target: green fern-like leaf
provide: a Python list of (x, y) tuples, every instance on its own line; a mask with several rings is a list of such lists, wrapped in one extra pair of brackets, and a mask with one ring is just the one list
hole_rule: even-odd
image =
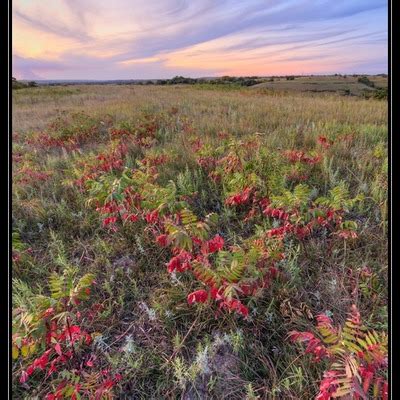
[(182, 223), (186, 226), (186, 225), (190, 225), (195, 223), (198, 221), (197, 217), (191, 210), (187, 209), (183, 209), (180, 214), (182, 219)]
[(165, 225), (165, 229), (168, 234), (169, 238), (175, 247), (183, 249), (189, 251), (191, 251), (193, 247), (192, 239), (188, 233), (184, 228), (176, 226), (172, 224), (166, 223)]
[(332, 345), (337, 343), (339, 339), (339, 335), (337, 329), (333, 327), (330, 321), (326, 320), (324, 321), (319, 323), (317, 327), (317, 329), (323, 338), (323, 342), (328, 345)]
[(210, 268), (198, 262), (194, 261), (192, 264), (194, 273), (199, 280), (206, 284), (210, 284), (216, 287), (219, 287), (221, 280), (220, 276), (213, 270)]
[(246, 266), (243, 253), (234, 253), (233, 258), (229, 266), (222, 267), (221, 274), (222, 278), (226, 279), (227, 281), (232, 283), (237, 282), (242, 278), (246, 270)]
[(307, 203), (310, 197), (311, 191), (311, 190), (307, 185), (303, 184), (299, 184), (294, 188), (293, 195), (293, 201), (296, 203), (292, 205), (304, 204)]
[(304, 207), (308, 204), (310, 197), (311, 193), (311, 189), (307, 185), (303, 184), (299, 184), (294, 188), (293, 192), (286, 190), (283, 191), (282, 195), (278, 196), (274, 196), (271, 198), (273, 206), (278, 207), (282, 207), (290, 209), (296, 207)]
[(365, 197), (361, 194), (357, 195), (354, 199), (349, 198), (349, 191), (345, 183), (341, 183), (341, 184), (337, 186), (330, 190), (327, 197), (321, 197), (316, 200), (316, 204), (319, 204), (336, 210), (343, 209), (347, 211), (355, 205), (355, 203), (362, 201)]
[(199, 221), (196, 215), (190, 210), (185, 208), (181, 212), (181, 216), (183, 225), (190, 235), (197, 237), (203, 240), (207, 238), (209, 229), (209, 225), (205, 222)]
[(64, 297), (65, 297), (65, 290), (64, 288), (65, 284), (64, 280), (64, 276), (61, 276), (56, 273), (52, 273), (49, 278), (49, 288), (51, 293), (51, 297), (56, 300), (58, 300)]

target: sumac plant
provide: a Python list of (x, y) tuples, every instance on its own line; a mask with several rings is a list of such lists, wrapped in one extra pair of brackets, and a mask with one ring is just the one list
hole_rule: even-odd
[[(168, 161), (164, 156), (156, 161), (137, 162), (138, 168), (131, 170), (126, 168), (118, 178), (106, 172), (97, 179), (88, 181), (91, 201), (103, 219), (103, 228), (114, 232), (128, 225), (135, 224), (155, 243), (170, 250), (170, 259), (166, 264), (168, 272), (191, 274), (200, 287), (187, 298), (189, 304), (210, 302), (216, 302), (221, 310), (231, 310), (247, 318), (249, 311), (243, 302), (245, 298), (253, 296), (269, 286), (272, 280), (279, 274), (278, 263), (285, 256), (284, 241), (289, 236), (301, 241), (322, 230), (329, 234), (334, 234), (346, 240), (356, 239), (356, 224), (346, 218), (347, 213), (362, 197), (351, 199), (347, 188), (342, 184), (330, 190), (326, 196), (313, 200), (312, 189), (302, 183), (291, 189), (285, 187), (284, 175), (293, 168), (293, 162), (300, 162), (313, 169), (320, 160), (320, 156), (307, 156), (302, 152), (287, 157), (287, 153), (277, 154), (262, 150), (258, 139), (249, 145), (241, 141), (224, 141), (222, 146), (215, 148), (198, 142), (195, 149), (198, 164), (204, 174), (216, 184), (222, 196), (221, 202), (226, 209), (231, 209), (242, 222), (255, 226), (259, 222), (264, 227), (256, 234), (249, 234), (247, 238), (238, 243), (230, 243), (229, 239), (220, 234), (218, 228), (218, 214), (212, 213), (200, 218), (191, 210), (186, 198), (180, 195), (173, 180), (161, 186), (158, 179), (158, 167)], [(255, 162), (252, 157), (255, 147), (260, 149), (260, 156)], [(323, 145), (321, 151), (327, 149)]]
[[(170, 273), (188, 271), (201, 283), (207, 292), (207, 299), (215, 300), (221, 309), (233, 310), (244, 316), (248, 316), (248, 309), (239, 301), (239, 296), (249, 296), (259, 288), (268, 286), (271, 277), (275, 276), (273, 253), (266, 250), (265, 245), (226, 248), (224, 239), (219, 235), (211, 236), (211, 229), (216, 227), (217, 215), (212, 213), (201, 220), (189, 209), (186, 202), (178, 199), (173, 181), (165, 187), (157, 186), (154, 167), (133, 171), (130, 176), (126, 173), (113, 184), (113, 191), (104, 200), (103, 207), (97, 207), (98, 212), (106, 216), (102, 223), (106, 228), (117, 229), (117, 225), (135, 224), (140, 222), (158, 245), (170, 248), (172, 256), (166, 267)], [(188, 295), (188, 303), (202, 302), (203, 297)]]
[(290, 340), (305, 345), (305, 353), (312, 354), (316, 363), (326, 363), (327, 367), (324, 373), (316, 400), (327, 400), (336, 398), (351, 399), (379, 399), (384, 400), (388, 399), (387, 366), (388, 368), (387, 335), (366, 328), (363, 324), (357, 308), (354, 304), (343, 326), (335, 327), (331, 319), (325, 314), (317, 315), (317, 333), (293, 331), (289, 333)]
[(180, 213), (181, 219), (180, 224), (165, 223), (165, 233), (158, 236), (156, 240), (162, 246), (171, 245), (173, 256), (167, 264), (168, 272), (181, 272), (190, 271), (195, 278), (203, 285), (203, 289), (198, 290), (188, 295), (188, 304), (203, 303), (211, 299), (218, 303), (220, 309), (233, 310), (246, 317), (250, 313), (248, 309), (238, 298), (254, 294), (258, 289), (268, 287), (271, 279), (275, 277), (277, 273), (275, 263), (281, 259), (281, 253), (268, 252), (264, 239), (249, 240), (247, 244), (240, 246), (231, 246), (226, 248), (224, 239), (218, 234), (208, 239), (208, 232), (211, 224), (215, 223), (216, 214), (209, 214), (204, 221), (199, 221), (191, 211), (185, 209)]
[(12, 358), (20, 365), (20, 382), (24, 384), (30, 379), (32, 375), (43, 374), (47, 378), (64, 369), (68, 364), (71, 368), (81, 361), (81, 352), (92, 342), (92, 337), (81, 325), (82, 317), (79, 308), (81, 302), (89, 298), (92, 284), (94, 283), (94, 275), (87, 274), (79, 278), (77, 276), (77, 269), (69, 267), (61, 274), (53, 273), (49, 279), (50, 296), (37, 295), (29, 299), (25, 306), (13, 310)]

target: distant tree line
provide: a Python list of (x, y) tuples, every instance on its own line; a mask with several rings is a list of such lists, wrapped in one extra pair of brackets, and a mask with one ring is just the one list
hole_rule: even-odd
[(187, 84), (191, 85), (202, 84), (226, 84), (242, 86), (252, 86), (257, 84), (263, 81), (263, 80), (255, 76), (247, 77), (237, 77), (225, 76), (217, 78), (208, 79), (204, 78), (192, 78), (180, 76), (175, 76), (174, 78), (170, 79), (146, 80), (148, 81), (138, 82), (138, 84), (147, 85), (166, 85)]
[(37, 87), (37, 83), (33, 81), (25, 82), (19, 81), (14, 77), (12, 77), (12, 89), (19, 89), (33, 87)]

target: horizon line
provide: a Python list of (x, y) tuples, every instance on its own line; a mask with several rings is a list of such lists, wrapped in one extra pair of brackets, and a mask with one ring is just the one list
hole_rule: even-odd
[(31, 78), (16, 79), (20, 81), (33, 81), (37, 82), (44, 81), (88, 81), (92, 82), (101, 81), (129, 81), (142, 80), (146, 81), (153, 80), (165, 80), (172, 79), (176, 77), (181, 77), (189, 79), (216, 79), (225, 77), (240, 78), (248, 77), (263, 78), (281, 77), (294, 76), (300, 77), (325, 76), (332, 76), (355, 75), (375, 76), (384, 75), (388, 75), (388, 72), (374, 73), (353, 72), (349, 73), (311, 74), (300, 74), (268, 75), (227, 75), (209, 76), (195, 77), (180, 75), (176, 75), (169, 78), (126, 78), (104, 79), (96, 79), (80, 78), (76, 79), (72, 78), (61, 78), (51, 79), (41, 78), (39, 79)]

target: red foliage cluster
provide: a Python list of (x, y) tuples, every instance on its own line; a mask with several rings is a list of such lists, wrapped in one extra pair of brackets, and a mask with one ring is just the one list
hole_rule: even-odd
[(310, 219), (308, 223), (297, 223), (289, 222), (295, 220), (299, 216), (297, 210), (289, 212), (281, 208), (274, 208), (269, 206), (268, 201), (264, 199), (264, 204), (260, 206), (264, 215), (280, 220), (284, 222), (282, 226), (268, 230), (267, 235), (269, 238), (274, 236), (281, 237), (288, 234), (293, 234), (297, 236), (297, 238), (301, 240), (312, 233), (314, 229), (320, 226), (326, 227), (335, 228), (342, 222), (342, 211), (322, 208), (310, 208), (309, 211), (310, 215), (316, 214), (317, 216)]
[(97, 156), (97, 160), (101, 161), (96, 167), (97, 170), (103, 172), (108, 172), (112, 170), (122, 170), (123, 168), (123, 160), (119, 157), (122, 155), (113, 153), (111, 154), (101, 154)]
[(96, 211), (101, 213), (104, 214), (112, 214), (121, 210), (121, 206), (119, 206), (115, 201), (111, 201), (106, 203), (105, 203), (103, 207), (100, 207), (96, 208)]
[(247, 307), (242, 304), (239, 300), (235, 299), (225, 299), (220, 303), (220, 307), (235, 311), (242, 315), (242, 316), (247, 317), (249, 313), (249, 311)]
[(226, 299), (220, 294), (221, 290), (217, 290), (216, 288), (212, 288), (209, 293), (205, 290), (198, 290), (189, 294), (187, 298), (188, 304), (192, 305), (194, 303), (204, 303), (210, 298), (211, 298), (219, 302), (219, 307), (222, 309), (227, 309), (238, 312), (240, 314), (245, 317), (247, 317), (249, 313), (248, 308), (242, 304), (239, 300), (235, 299)]
[(224, 240), (221, 236), (217, 235), (214, 238), (208, 241), (203, 243), (201, 249), (203, 254), (215, 253), (222, 249), (224, 245)]
[[(105, 219), (103, 221), (103, 226), (107, 226), (112, 230), (117, 231), (116, 223), (119, 222), (123, 224), (130, 223), (134, 223), (140, 220), (144, 221), (148, 224), (155, 225), (161, 222), (159, 214), (157, 210), (149, 211), (142, 208), (142, 197), (139, 192), (134, 192), (131, 187), (126, 187), (121, 193), (122, 200), (112, 200), (107, 202), (102, 206), (99, 205), (96, 209), (98, 213), (106, 215)], [(153, 178), (156, 176), (156, 167), (149, 167), (148, 171), (152, 174)]]
[(147, 166), (153, 167), (156, 166), (162, 165), (168, 162), (170, 157), (167, 155), (160, 155), (158, 156), (149, 156), (141, 160), (141, 163)]
[[(204, 290), (200, 290), (190, 294), (188, 297), (189, 304), (207, 301), (209, 297), (219, 302), (219, 307), (229, 309), (237, 312), (244, 316), (248, 315), (247, 309), (238, 300), (232, 301), (223, 296), (224, 284), (220, 287), (215, 287), (215, 282), (205, 279), (197, 274), (193, 267), (193, 262), (209, 265), (208, 256), (222, 250), (224, 246), (224, 239), (218, 234), (209, 240), (202, 240), (195, 236), (191, 237), (193, 248), (190, 252), (176, 247), (172, 247), (173, 256), (166, 265), (169, 272), (178, 272), (191, 271), (196, 278), (205, 284), (209, 288), (209, 292)], [(162, 247), (166, 247), (172, 243), (168, 235), (164, 230), (164, 223), (172, 219), (174, 223), (181, 224), (181, 219), (179, 214), (160, 217), (156, 210), (151, 212), (146, 213), (144, 219), (153, 233), (155, 242)], [(245, 295), (253, 293), (255, 289), (254, 285), (244, 285), (242, 290)], [(107, 211), (114, 211), (112, 208)]]
[(23, 168), (17, 171), (15, 176), (18, 183), (23, 184), (27, 184), (34, 185), (47, 180), (51, 175), (51, 173), (45, 172), (36, 171), (36, 170), (26, 167)]
[(269, 206), (268, 206), (264, 208), (263, 209), (263, 214), (267, 216), (286, 221), (289, 219), (290, 215), (287, 213), (282, 209), (273, 208)]
[[(37, 329), (35, 335), (28, 334), (23, 336), (18, 332), (13, 335), (13, 352), (16, 347), (18, 353), (24, 357), (24, 348), (28, 350), (28, 354), (36, 354), (39, 350), (39, 355), (21, 372), (20, 383), (25, 384), (32, 375), (41, 371), (45, 373), (45, 380), (55, 373), (60, 372), (57, 376), (57, 380), (61, 379), (54, 393), (49, 393), (44, 398), (48, 399), (81, 398), (83, 395), (88, 398), (102, 398), (102, 394), (110, 390), (122, 377), (117, 374), (111, 378), (109, 371), (104, 370), (100, 373), (95, 372), (89, 376), (87, 369), (95, 366), (96, 355), (92, 354), (88, 357), (82, 356), (82, 350), (92, 342), (92, 336), (79, 325), (77, 321), (92, 320), (102, 308), (101, 304), (96, 303), (91, 308), (87, 309), (83, 318), (75, 306), (90, 293), (90, 286), (85, 285), (80, 288), (75, 288), (74, 293), (60, 299), (54, 306), (39, 312), (35, 316), (35, 320), (40, 321), (40, 329)], [(61, 374), (67, 369), (75, 375), (74, 379), (67, 378)], [(92, 381), (96, 377), (97, 382)]]
[[(334, 327), (331, 319), (325, 314), (321, 314), (317, 316), (317, 329), (325, 337), (324, 341), (326, 345), (311, 332), (303, 332), (293, 331), (289, 333), (289, 339), (294, 342), (305, 343), (307, 346), (304, 353), (313, 354), (316, 362), (326, 359), (331, 361), (332, 366), (347, 352), (351, 353), (357, 357), (357, 374), (361, 378), (362, 390), (358, 383), (353, 389), (349, 388), (353, 393), (354, 399), (365, 398), (373, 382), (374, 385), (374, 398), (388, 399), (388, 386), (387, 381), (378, 373), (387, 369), (387, 352), (377, 340), (372, 343), (366, 332), (366, 328), (362, 326), (361, 318), (360, 314), (355, 305), (353, 305), (346, 321), (347, 330), (352, 328), (352, 333), (346, 333), (347, 337), (355, 337), (358, 343), (350, 344), (351, 339), (343, 340), (343, 336), (342, 329)], [(316, 400), (328, 400), (338, 397), (336, 393), (343, 382), (343, 375), (337, 368), (326, 371), (325, 372), (321, 381), (318, 395), (316, 396)], [(363, 351), (354, 351), (356, 346), (363, 346)], [(338, 346), (342, 346), (341, 351), (338, 351)], [(363, 334), (366, 335), (363, 340)], [(347, 372), (347, 366), (344, 366)]]
[(82, 165), (85, 170), (81, 178), (75, 180), (75, 184), (77, 184), (81, 188), (88, 180), (92, 180), (104, 173), (112, 171), (122, 171), (124, 164), (123, 160), (128, 151), (128, 147), (126, 143), (119, 143), (119, 145), (115, 148), (106, 153), (102, 153), (98, 155), (92, 164), (82, 163)]
[(148, 224), (154, 224), (158, 222), (159, 222), (159, 214), (157, 210), (154, 210), (154, 211), (146, 213), (145, 215), (145, 219)]
[(54, 311), (51, 307), (43, 314), (43, 318), (46, 318), (46, 324), (47, 332), (45, 336), (45, 341), (47, 349), (40, 357), (36, 358), (30, 366), (24, 371), (21, 374), (20, 382), (25, 383), (30, 376), (37, 370), (45, 370), (47, 367), (47, 377), (58, 370), (58, 366), (70, 360), (72, 360), (75, 355), (73, 347), (75, 342), (80, 342), (87, 345), (91, 343), (92, 338), (87, 332), (82, 330), (78, 325), (70, 325), (67, 319), (67, 324), (63, 325), (55, 319), (49, 320), (54, 315)]
[(148, 117), (145, 117), (145, 121), (138, 124), (137, 129), (136, 127), (135, 135), (138, 139), (142, 139), (150, 137), (153, 138), (159, 127), (158, 121), (157, 121), (155, 117), (150, 116), (146, 116)]
[(111, 131), (112, 138), (127, 138), (129, 137), (132, 142), (137, 145), (144, 148), (149, 148), (154, 144), (155, 138), (156, 133), (159, 127), (159, 123), (156, 117), (146, 116), (144, 121), (140, 123), (136, 126), (135, 130), (132, 134), (129, 130), (123, 129), (115, 129)]
[(236, 206), (240, 205), (247, 204), (251, 201), (253, 192), (253, 188), (249, 187), (246, 187), (243, 191), (234, 195), (230, 196), (225, 200), (225, 204), (229, 205), (230, 206)]
[(187, 297), (188, 304), (191, 305), (194, 303), (205, 303), (207, 300), (209, 296), (208, 292), (204, 290), (197, 290), (197, 291), (190, 293)]
[(100, 399), (113, 388), (123, 377), (119, 374), (115, 374), (113, 377), (108, 370), (102, 370), (100, 376), (100, 382), (97, 382), (95, 393), (92, 393), (93, 389), (91, 390), (87, 389), (87, 386), (93, 386), (93, 381), (88, 385), (85, 384), (85, 382), (81, 383), (71, 383), (66, 380), (64, 380), (56, 387), (56, 391), (47, 395), (45, 400), (61, 400), (65, 398), (65, 393), (68, 391), (71, 400), (76, 400), (82, 397), (81, 395), (86, 395), (90, 398)]
[(318, 143), (323, 147), (326, 149), (330, 148), (333, 143), (333, 142), (329, 140), (324, 136), (319, 136), (318, 139)]
[[(211, 253), (222, 250), (224, 245), (223, 239), (217, 234), (213, 239), (204, 242), (197, 240), (201, 250), (201, 254), (194, 255), (191, 261), (196, 264), (198, 268), (193, 268), (190, 262), (187, 266), (198, 280), (207, 286), (208, 290), (201, 290), (191, 293), (188, 297), (189, 304), (199, 302), (203, 303), (210, 299), (212, 299), (218, 303), (219, 308), (234, 311), (247, 318), (249, 312), (247, 307), (238, 299), (227, 297), (224, 294), (227, 283), (224, 279), (218, 286), (213, 278), (202, 272), (203, 268), (211, 266), (208, 257)], [(270, 262), (266, 265), (261, 258), (257, 266), (263, 274), (263, 277), (248, 283), (245, 282), (241, 283), (236, 281), (238, 290), (244, 296), (254, 295), (259, 288), (267, 288), (272, 280), (277, 276), (278, 271), (275, 267), (273, 261), (269, 259), (267, 252), (265, 252), (265, 260)], [(175, 262), (175, 258), (171, 259)]]
[(290, 223), (285, 223), (283, 226), (275, 228), (273, 228), (267, 231), (267, 236), (270, 237), (276, 236), (280, 237), (285, 235), (286, 234), (292, 233), (295, 228), (295, 226)]
[(346, 239), (356, 239), (358, 236), (357, 232), (353, 230), (347, 230), (343, 229), (345, 230), (340, 230), (337, 232), (332, 233), (335, 235), (336, 235), (341, 238)]
[[(341, 221), (341, 210), (331, 210), (324, 208), (309, 209), (303, 216), (298, 209), (287, 209), (283, 207), (273, 207), (267, 198), (260, 198), (258, 193), (254, 187), (248, 186), (241, 191), (230, 196), (224, 201), (227, 206), (239, 206), (250, 205), (251, 208), (244, 220), (247, 220), (259, 213), (264, 216), (274, 219), (282, 225), (265, 231), (265, 236), (259, 239), (260, 243), (254, 245), (261, 250), (261, 256), (256, 265), (260, 270), (262, 278), (243, 283), (231, 277), (227, 280), (213, 276), (211, 265), (212, 255), (224, 249), (224, 239), (218, 235), (209, 240), (198, 238), (192, 233), (187, 237), (189, 231), (184, 232), (187, 239), (181, 248), (175, 247), (177, 242), (175, 236), (169, 235), (165, 225), (173, 220), (176, 225), (182, 225), (180, 213), (160, 215), (157, 209), (142, 208), (140, 193), (131, 193), (129, 188), (125, 189), (122, 202), (110, 202), (98, 208), (99, 213), (108, 214), (102, 225), (113, 227), (117, 221), (126, 222), (135, 222), (139, 220), (147, 224), (146, 231), (150, 231), (154, 236), (154, 242), (161, 247), (170, 247), (173, 255), (166, 265), (169, 273), (189, 271), (206, 286), (208, 290), (202, 290), (191, 293), (188, 297), (189, 304), (207, 301), (208, 297), (219, 303), (219, 307), (233, 310), (244, 316), (248, 314), (246, 307), (237, 299), (225, 298), (223, 294), (230, 282), (237, 283), (236, 291), (245, 296), (253, 295), (259, 288), (266, 288), (278, 273), (275, 262), (285, 257), (280, 246), (284, 237), (289, 234), (294, 235), (301, 240), (311, 234), (314, 229), (321, 226), (335, 228)], [(212, 170), (209, 175), (216, 173), (215, 168), (222, 166), (225, 173), (230, 174), (242, 168), (242, 160), (235, 154), (231, 154), (218, 160), (214, 157), (199, 157), (196, 162), (207, 170)], [(292, 161), (299, 161), (311, 164), (318, 162), (322, 156), (310, 157), (303, 152), (293, 151), (286, 153)], [(152, 174), (156, 177), (156, 166), (166, 162), (166, 156), (154, 156), (143, 159), (142, 163), (153, 169)], [(278, 248), (267, 249), (264, 242), (266, 237), (278, 239)], [(198, 138), (193, 144), (198, 148), (202, 147), (201, 142)], [(319, 348), (313, 342), (311, 348)]]
[(292, 163), (300, 162), (312, 165), (317, 163), (321, 161), (322, 158), (321, 155), (317, 155), (313, 157), (306, 155), (303, 151), (293, 150), (289, 150), (284, 152), (285, 157)]
[(191, 266), (190, 262), (193, 258), (192, 254), (184, 250), (177, 250), (180, 252), (172, 258), (171, 259), (167, 264), (168, 270), (170, 273), (175, 271), (179, 272), (183, 272), (191, 268)]
[(125, 136), (129, 136), (133, 134), (128, 130), (126, 129), (112, 129), (111, 131), (110, 129), (110, 134), (113, 139)]
[(132, 214), (126, 213), (122, 215), (122, 220), (124, 221), (135, 222), (139, 220), (139, 215), (137, 214)]
[(111, 224), (115, 224), (116, 220), (117, 222), (117, 217), (115, 216), (110, 216), (112, 217), (108, 217), (103, 220), (103, 227), (104, 227)]
[(156, 237), (156, 243), (162, 247), (166, 247), (168, 244), (168, 235), (166, 234), (161, 234)]
[(328, 353), (326, 348), (323, 344), (320, 339), (316, 338), (313, 333), (307, 332), (302, 332), (294, 331), (289, 334), (290, 339), (295, 342), (303, 343), (308, 344), (306, 348), (305, 353), (313, 354), (315, 361), (319, 361), (323, 358), (327, 357)]
[(308, 175), (303, 173), (303, 174), (296, 171), (295, 171), (293, 172), (292, 172), (288, 175), (286, 177), (288, 181), (297, 182), (302, 182), (306, 181), (309, 177)]
[[(360, 375), (363, 380), (363, 392), (367, 393), (372, 383), (376, 370), (379, 369), (379, 363), (374, 365), (360, 366), (359, 371)], [(375, 381), (376, 389), (377, 393), (382, 393), (382, 400), (388, 400), (388, 382), (379, 376)]]
[(192, 147), (193, 152), (197, 153), (202, 147), (203, 146), (202, 142), (200, 138), (196, 138), (196, 139), (190, 141), (191, 149)]
[(75, 138), (55, 138), (46, 133), (42, 133), (37, 136), (33, 138), (27, 139), (26, 143), (35, 147), (44, 149), (53, 148), (64, 148), (67, 150), (72, 150), (78, 148), (78, 144)]
[[(72, 115), (74, 122), (69, 121), (59, 117), (52, 123), (48, 125), (48, 130), (54, 134), (50, 135), (42, 132), (36, 137), (27, 140), (27, 143), (39, 148), (64, 148), (67, 150), (77, 149), (81, 145), (97, 136), (100, 132), (98, 123), (94, 121), (89, 121), (83, 113)], [(110, 119), (105, 118), (107, 124), (111, 123)], [(80, 120), (83, 116), (84, 120)]]
[(241, 160), (237, 155), (233, 154), (230, 154), (222, 158), (217, 161), (217, 165), (219, 165), (223, 166), (223, 168), (224, 172), (228, 174), (236, 171), (240, 171), (244, 168), (243, 167)]
[(221, 139), (228, 139), (230, 137), (229, 133), (222, 131), (221, 131), (217, 133), (218, 138)]
[(319, 388), (319, 392), (316, 397), (315, 400), (330, 400), (336, 391), (338, 386), (337, 387), (339, 377), (337, 376), (339, 375), (337, 371), (330, 370), (325, 372)]
[(137, 207), (137, 212), (132, 212), (130, 207), (134, 201), (132, 199), (138, 200), (138, 196), (135, 197), (129, 197), (125, 199), (124, 203), (119, 205), (116, 201), (112, 201), (105, 203), (103, 207), (97, 207), (95, 210), (101, 214), (107, 214), (108, 216), (102, 221), (103, 227), (114, 225), (118, 221), (125, 223), (129, 222), (134, 223), (143, 218), (143, 216), (148, 223), (158, 222), (158, 213), (155, 212), (144, 215), (140, 210), (140, 206), (136, 200), (135, 203), (135, 207)]
[(211, 170), (215, 169), (217, 162), (217, 160), (213, 157), (209, 156), (211, 157), (200, 157), (197, 159), (197, 163), (203, 168), (206, 170)]

